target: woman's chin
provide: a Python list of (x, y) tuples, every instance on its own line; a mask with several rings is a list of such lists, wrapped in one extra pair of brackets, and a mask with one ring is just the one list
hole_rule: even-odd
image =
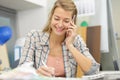
[(61, 36), (65, 34), (62, 32), (56, 32), (56, 35)]

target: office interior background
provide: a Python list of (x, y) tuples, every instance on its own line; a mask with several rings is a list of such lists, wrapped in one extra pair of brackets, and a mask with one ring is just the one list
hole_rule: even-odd
[[(6, 44), (7, 48), (7, 52), (9, 61), (10, 67), (13, 68), (17, 67), (19, 60), (20, 56), (20, 52), (16, 51), (15, 52), (15, 48), (18, 48), (24, 44), (20, 43), (23, 41), (26, 35), (29, 31), (34, 29), (38, 29), (42, 30), (47, 20), (49, 12), (55, 0), (0, 0), (0, 26), (5, 25), (7, 25), (11, 27), (13, 31), (13, 33), (12, 37)], [(118, 60), (118, 66), (120, 65), (119, 61), (120, 57), (120, 22), (119, 24), (120, 18), (120, 9), (119, 11), (120, 4), (119, 6), (120, 0), (94, 0), (95, 2), (95, 14), (90, 16), (79, 16), (77, 21), (78, 25), (83, 21), (86, 21), (88, 24), (88, 26), (86, 27), (100, 25), (101, 27), (101, 45), (100, 52), (101, 56), (100, 63), (103, 71), (104, 70), (115, 70), (113, 62), (116, 60), (117, 62)], [(21, 42), (19, 42), (20, 40)], [(0, 55), (1, 57), (1, 53)]]

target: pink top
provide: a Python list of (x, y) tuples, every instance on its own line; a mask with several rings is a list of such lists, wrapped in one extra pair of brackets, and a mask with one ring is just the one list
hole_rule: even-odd
[(64, 66), (63, 56), (53, 57), (55, 56), (48, 55), (47, 66), (52, 67), (56, 68), (55, 69), (55, 76), (58, 77), (65, 77)]

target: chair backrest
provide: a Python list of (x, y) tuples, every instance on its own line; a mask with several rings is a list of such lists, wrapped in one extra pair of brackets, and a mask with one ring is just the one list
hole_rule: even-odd
[[(86, 43), (86, 34), (87, 30), (86, 32), (87, 28), (88, 27), (78, 27), (77, 32), (80, 36), (81, 34), (81, 36)], [(77, 70), (76, 77), (82, 77), (84, 74), (79, 65), (77, 65)]]

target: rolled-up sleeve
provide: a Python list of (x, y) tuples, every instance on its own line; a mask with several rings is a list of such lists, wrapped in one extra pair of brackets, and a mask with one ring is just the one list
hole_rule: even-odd
[(96, 62), (92, 61), (92, 65), (88, 72), (85, 73), (86, 75), (97, 74), (99, 71), (100, 64)]
[(75, 44), (74, 42), (76, 48), (84, 55), (89, 58), (92, 62), (91, 69), (90, 67), (89, 71), (84, 73), (85, 75), (89, 75), (98, 73), (99, 72), (100, 64), (95, 61), (95, 60), (89, 51), (89, 50), (86, 46), (85, 42), (84, 41), (81, 37), (82, 36), (78, 35), (75, 40)]

